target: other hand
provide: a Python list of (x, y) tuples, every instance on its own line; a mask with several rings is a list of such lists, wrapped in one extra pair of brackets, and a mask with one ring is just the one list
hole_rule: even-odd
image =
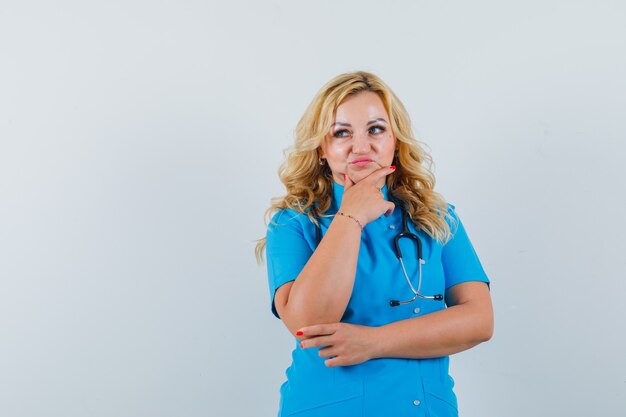
[(375, 328), (371, 327), (346, 323), (334, 323), (332, 324), (323, 324), (304, 327), (296, 333), (301, 341), (301, 348), (307, 348), (320, 347), (319, 356), (323, 358), (327, 358), (324, 363), (328, 367), (357, 365), (375, 357)]

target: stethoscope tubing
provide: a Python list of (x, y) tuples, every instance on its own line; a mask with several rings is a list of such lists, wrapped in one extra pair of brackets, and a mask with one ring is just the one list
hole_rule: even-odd
[[(403, 230), (394, 237), (394, 251), (399, 261), (405, 278), (410, 288), (414, 295), (411, 299), (403, 301), (397, 300), (390, 300), (389, 304), (392, 307), (408, 304), (414, 302), (417, 298), (440, 301), (444, 299), (441, 294), (437, 294), (430, 296), (424, 295), (420, 293), (423, 275), (422, 270), (422, 266), (427, 262), (423, 259), (422, 252), (422, 243), (420, 238), (409, 230), (408, 225), (408, 215), (405, 210), (402, 210), (402, 216)], [(418, 263), (418, 280), (417, 291), (413, 286), (406, 270), (402, 257), (402, 253), (400, 248), (399, 241), (402, 238), (408, 238), (416, 243), (416, 255)]]

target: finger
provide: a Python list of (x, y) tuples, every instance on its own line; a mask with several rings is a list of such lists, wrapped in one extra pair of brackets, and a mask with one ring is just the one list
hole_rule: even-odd
[(395, 204), (392, 202), (388, 202), (387, 206), (388, 208), (386, 212), (385, 211), (385, 216), (389, 217), (394, 211), (395, 209)]
[(300, 347), (302, 348), (307, 348), (327, 346), (332, 346), (333, 344), (332, 336), (319, 336), (315, 337), (309, 338), (302, 340)]
[(388, 166), (376, 170), (371, 173), (371, 174), (367, 176), (367, 180), (371, 182), (371, 183), (375, 183), (380, 179), (392, 173), (396, 170), (396, 166)]
[(337, 356), (338, 353), (331, 347), (327, 347), (319, 349), (318, 354), (320, 357), (325, 358), (331, 358)]
[(341, 357), (332, 357), (334, 358), (326, 359), (324, 362), (325, 366), (330, 368), (340, 366), (342, 366), (343, 361)]
[(330, 324), (321, 324), (319, 325), (315, 325), (304, 327), (300, 329), (296, 332), (296, 336), (301, 336), (301, 339), (306, 339), (317, 336), (323, 336), (332, 334), (336, 331), (334, 325)]
[(348, 189), (354, 184), (351, 179), (346, 175), (348, 174), (344, 174), (344, 192)]

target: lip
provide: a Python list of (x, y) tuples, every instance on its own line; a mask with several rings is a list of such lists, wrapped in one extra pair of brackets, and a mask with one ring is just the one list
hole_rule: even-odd
[(373, 162), (373, 160), (369, 158), (358, 158), (353, 160), (349, 163), (352, 165), (361, 166), (365, 166), (372, 162)]

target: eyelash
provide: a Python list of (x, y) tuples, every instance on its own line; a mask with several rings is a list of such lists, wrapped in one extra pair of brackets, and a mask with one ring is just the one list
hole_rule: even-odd
[(379, 129), (379, 132), (373, 134), (378, 134), (383, 133), (387, 130), (382, 126), (378, 125), (375, 125), (371, 127), (370, 130), (375, 129)]
[[(374, 135), (380, 134), (385, 132), (386, 130), (383, 126), (377, 125), (372, 125), (367, 131)], [(342, 129), (338, 130), (333, 133), (333, 137), (338, 138), (346, 138), (346, 136), (340, 135), (345, 132), (348, 133), (350, 132), (346, 129)], [(374, 129), (379, 129), (379, 131), (374, 133), (372, 133), (373, 128)]]

